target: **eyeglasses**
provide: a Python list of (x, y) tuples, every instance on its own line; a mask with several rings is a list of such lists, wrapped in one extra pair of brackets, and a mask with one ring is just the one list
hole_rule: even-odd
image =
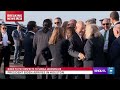
[(8, 29), (6, 28), (1, 28), (4, 29)]
[(109, 23), (103, 23), (105, 24), (101, 24), (104, 25), (109, 25)]
[(61, 22), (56, 22), (53, 24), (59, 24)]

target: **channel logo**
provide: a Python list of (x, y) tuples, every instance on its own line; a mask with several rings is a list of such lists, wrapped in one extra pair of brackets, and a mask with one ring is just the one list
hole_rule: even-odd
[(93, 70), (93, 74), (108, 74), (107, 71), (108, 70), (107, 67), (94, 67)]
[(113, 67), (108, 67), (108, 74), (115, 74), (115, 68)]

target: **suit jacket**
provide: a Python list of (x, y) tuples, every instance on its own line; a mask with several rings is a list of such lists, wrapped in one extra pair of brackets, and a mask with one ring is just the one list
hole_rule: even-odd
[(52, 59), (51, 66), (54, 67), (64, 67), (68, 66), (68, 60), (69, 60), (68, 56), (69, 54), (68, 53), (69, 41), (64, 39), (59, 39), (55, 45), (50, 45), (49, 47), (52, 55), (53, 61)]
[(24, 58), (23, 65), (26, 66), (33, 66), (34, 64), (34, 56), (35, 52), (33, 48), (33, 42), (34, 34), (30, 32), (27, 32), (27, 33), (24, 39), (24, 51), (25, 49)]
[[(7, 33), (8, 37), (8, 40), (12, 43), (7, 45), (10, 47), (11, 48), (14, 44), (13, 38), (12, 38), (11, 34)], [(0, 31), (0, 41), (2, 41), (2, 33)], [(0, 44), (0, 49), (4, 48), (2, 47), (4, 46)]]
[(34, 48), (36, 52), (35, 59), (35, 65), (46, 65), (47, 63), (47, 62), (43, 55), (43, 51), (47, 46), (48, 48), (48, 42), (51, 35), (51, 31), (50, 30), (46, 33), (45, 33), (41, 30), (42, 31), (38, 31), (35, 35), (34, 39), (33, 40), (33, 48)]
[[(14, 30), (12, 33), (13, 41), (14, 39), (15, 46), (21, 46), (22, 45), (22, 41), (20, 40), (20, 36), (18, 32), (18, 30)], [(24, 32), (23, 31), (19, 31), (21, 32), (22, 39), (24, 39)]]
[(114, 26), (118, 24), (120, 24), (120, 21), (118, 21)]
[(108, 41), (109, 39), (108, 48), (108, 53), (111, 47), (111, 45), (116, 38), (115, 37), (113, 33), (113, 29), (112, 27), (109, 31), (109, 36)]
[(115, 62), (119, 62), (120, 65), (120, 54), (119, 56), (120, 52), (120, 37), (116, 39), (115, 39), (111, 46), (110, 53), (111, 64), (114, 65)]
[[(116, 39), (113, 33), (113, 27), (112, 27), (109, 32), (109, 38), (108, 49), (108, 53), (114, 40)], [(120, 24), (120, 22), (117, 22), (114, 26), (118, 24)]]
[(110, 61), (111, 61), (110, 65), (113, 67), (115, 67), (115, 76), (118, 76), (116, 77), (120, 79), (120, 37), (116, 39), (115, 39), (111, 46), (110, 53)]
[(99, 37), (92, 37), (92, 38), (87, 40), (85, 45), (84, 48), (85, 56), (84, 65), (86, 68), (86, 66), (101, 67), (105, 65), (104, 56), (103, 48), (104, 44), (104, 39), (102, 35)]
[(82, 42), (81, 40), (77, 33), (73, 33), (75, 34), (71, 37), (70, 41), (70, 45), (68, 51), (71, 56), (74, 57), (74, 65), (77, 66), (83, 66), (83, 62), (82, 61), (78, 61), (78, 54), (81, 53), (79, 52), (84, 53), (84, 50), (83, 49), (85, 44), (85, 40), (83, 38)]

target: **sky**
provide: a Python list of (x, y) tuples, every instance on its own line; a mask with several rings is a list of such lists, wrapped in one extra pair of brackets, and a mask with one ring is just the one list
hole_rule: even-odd
[[(81, 20), (85, 22), (87, 20), (91, 18), (96, 18), (97, 20), (97, 25), (100, 25), (100, 21), (98, 20), (105, 18), (109, 18), (109, 16), (111, 12), (112, 11), (24, 11), (24, 22), (18, 22), (24, 25), (27, 25), (28, 21), (34, 20), (35, 21), (36, 21), (38, 26), (42, 26), (42, 24), (43, 20), (47, 18), (51, 18), (53, 22), (54, 20), (54, 18), (57, 17), (61, 17), (64, 23), (64, 21), (69, 21), (71, 19), (76, 19), (77, 21)], [(6, 23), (15, 23), (13, 22), (7, 22), (5, 20), (6, 16), (5, 18), (5, 11), (0, 11), (0, 19), (3, 19), (5, 22)], [(118, 11), (119, 13), (120, 15), (120, 11)]]

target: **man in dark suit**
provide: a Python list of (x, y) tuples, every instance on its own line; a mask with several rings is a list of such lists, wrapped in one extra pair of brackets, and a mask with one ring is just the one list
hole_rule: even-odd
[(119, 19), (119, 13), (116, 11), (114, 11), (110, 13), (110, 18), (111, 22), (113, 25), (112, 29), (111, 27), (109, 34), (112, 36), (109, 38), (109, 42), (108, 47), (111, 47), (112, 42), (116, 39), (113, 33), (113, 28), (116, 24), (120, 24)]
[[(0, 54), (0, 68), (2, 63), (3, 57), (4, 59), (4, 70), (5, 78), (8, 79), (10, 78), (10, 76), (5, 74), (5, 68), (8, 67), (9, 67), (10, 56), (11, 52), (11, 46), (14, 44), (13, 39), (11, 35), (7, 33), (7, 27), (5, 25), (1, 25), (0, 30), (0, 39), (2, 37), (1, 41), (0, 42), (1, 51), (0, 49), (1, 53)], [(1, 35), (2, 35), (2, 36), (1, 37)]]
[(17, 27), (17, 30), (14, 30), (12, 33), (12, 38), (13, 36), (15, 50), (14, 55), (14, 61), (12, 62), (16, 63), (19, 63), (20, 61), (20, 56), (23, 44), (24, 34), (23, 30), (22, 32), (21, 30), (21, 26), (19, 24)]
[(115, 67), (115, 79), (120, 79), (120, 24), (118, 24), (114, 26), (113, 31), (116, 38), (112, 44), (111, 46), (110, 53), (111, 66)]
[(110, 18), (111, 22), (113, 25), (114, 27), (116, 24), (120, 24), (119, 17), (119, 13), (116, 11), (114, 11), (110, 13)]
[(120, 24), (119, 19), (119, 13), (116, 11), (114, 11), (110, 13), (110, 18), (111, 22), (113, 25), (114, 26), (110, 29), (109, 34), (111, 37), (110, 36), (109, 41), (108, 48), (109, 46), (108, 51), (110, 49), (112, 42), (116, 39), (113, 33), (113, 27), (118, 24)]
[[(34, 67), (34, 60), (35, 52), (33, 48), (33, 40), (34, 36), (38, 29), (37, 28), (36, 22), (34, 21), (29, 21), (27, 25), (28, 31), (26, 34), (25, 38), (24, 39), (24, 45), (25, 53), (24, 57), (23, 66), (28, 67)], [(26, 79), (37, 79), (37, 75), (26, 75)]]
[[(77, 60), (80, 59), (84, 59), (85, 58), (83, 54), (84, 54), (84, 50), (82, 49), (84, 49), (85, 41), (83, 38), (85, 26), (83, 22), (82, 21), (78, 21), (76, 25), (76, 29), (74, 34), (73, 35), (70, 40), (70, 44), (69, 49), (68, 51), (71, 56), (74, 57), (74, 67), (83, 67), (83, 61), (81, 60)], [(84, 76), (81, 77), (79, 74), (78, 76), (77, 74), (76, 79), (78, 79), (82, 78)]]
[[(111, 44), (113, 41), (115, 37), (113, 35), (113, 31), (111, 34), (111, 29), (112, 31), (111, 26), (110, 19), (108, 18), (104, 18), (102, 22), (102, 26), (103, 28), (104, 29), (100, 30), (100, 32), (104, 38), (104, 49), (103, 47), (105, 59), (106, 64), (105, 62), (106, 66), (109, 66), (109, 50), (111, 46)], [(112, 41), (112, 39), (113, 39), (113, 40)]]

